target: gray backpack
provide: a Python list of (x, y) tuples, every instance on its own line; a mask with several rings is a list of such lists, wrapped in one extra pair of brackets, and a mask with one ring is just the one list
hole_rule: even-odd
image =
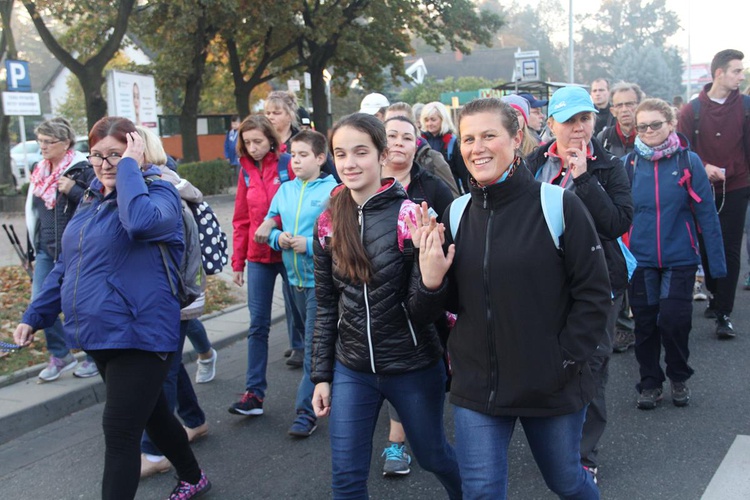
[[(185, 201), (181, 200), (183, 229), (185, 248), (182, 259), (179, 265), (175, 262), (165, 243), (160, 241), (158, 244), (172, 293), (179, 299), (181, 310), (192, 303), (204, 292), (206, 285), (206, 276), (203, 265), (198, 226), (195, 220), (193, 213)], [(176, 284), (168, 264), (168, 259), (178, 270)], [(153, 179), (147, 178), (145, 183), (150, 184)]]

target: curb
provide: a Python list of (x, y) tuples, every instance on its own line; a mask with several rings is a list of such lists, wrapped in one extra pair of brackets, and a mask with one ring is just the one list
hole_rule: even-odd
[[(90, 379), (77, 379), (74, 388), (25, 406), (19, 410), (0, 417), (0, 445), (17, 438), (24, 434), (68, 415), (105, 401), (106, 397), (105, 386), (100, 377), (94, 377)], [(35, 378), (40, 370), (44, 368), (45, 364), (39, 364), (0, 378), (0, 387), (12, 392), (15, 385), (19, 386), (16, 392), (22, 392), (21, 385), (36, 384)], [(212, 342), (213, 349), (219, 350), (246, 337), (248, 331), (244, 327), (241, 331), (226, 334)], [(219, 311), (200, 317), (200, 321), (208, 321), (247, 306), (246, 304), (236, 304)], [(193, 349), (187, 352), (183, 351), (183, 363), (188, 364), (198, 359)], [(282, 309), (270, 317), (272, 326), (285, 319), (284, 309)], [(85, 352), (75, 354), (78, 359), (85, 357)], [(54, 389), (54, 383), (41, 384)], [(16, 401), (25, 399), (21, 396)]]

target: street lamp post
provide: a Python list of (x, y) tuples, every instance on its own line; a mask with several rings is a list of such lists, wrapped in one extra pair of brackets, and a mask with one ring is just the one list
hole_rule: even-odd
[(574, 83), (574, 51), (573, 28), (573, 0), (569, 0), (569, 83)]

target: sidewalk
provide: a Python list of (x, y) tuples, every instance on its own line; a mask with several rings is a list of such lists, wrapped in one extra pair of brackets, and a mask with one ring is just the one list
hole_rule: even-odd
[[(4, 377), (0, 377), (0, 444), (5, 443), (25, 433), (73, 413), (104, 401), (105, 397), (105, 388), (101, 378), (79, 379), (73, 377), (72, 372), (66, 373), (54, 382), (43, 383), (36, 377), (45, 365), (37, 365)], [(246, 304), (239, 304), (201, 318), (214, 348), (220, 350), (246, 337), (249, 324), (249, 314)], [(285, 319), (284, 304), (280, 276), (275, 287), (271, 319), (273, 324)], [(287, 345), (286, 329), (282, 329), (283, 334), (277, 334), (269, 336), (269, 350), (278, 344)], [(186, 341), (183, 353), (183, 362), (187, 364), (195, 361), (196, 357), (190, 341)], [(236, 349), (247, 349), (244, 341), (236, 344)], [(81, 352), (79, 360), (85, 355)]]

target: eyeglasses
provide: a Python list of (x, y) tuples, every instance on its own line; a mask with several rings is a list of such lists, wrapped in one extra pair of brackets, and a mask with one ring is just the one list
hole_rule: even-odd
[(48, 146), (56, 144), (63, 141), (59, 140), (37, 140), (37, 143), (41, 146)]
[(636, 130), (640, 133), (644, 133), (650, 128), (654, 131), (659, 131), (666, 122), (664, 121), (657, 121), (649, 124), (642, 124), (636, 125)]
[(88, 161), (95, 167), (101, 167), (105, 160), (111, 167), (116, 167), (122, 158), (121, 154), (117, 153), (113, 153), (107, 156), (103, 156), (96, 154), (94, 154), (87, 156)]
[(634, 102), (630, 101), (632, 102), (625, 102), (611, 105), (615, 108), (620, 109), (625, 108), (632, 109), (636, 108), (638, 103)]

